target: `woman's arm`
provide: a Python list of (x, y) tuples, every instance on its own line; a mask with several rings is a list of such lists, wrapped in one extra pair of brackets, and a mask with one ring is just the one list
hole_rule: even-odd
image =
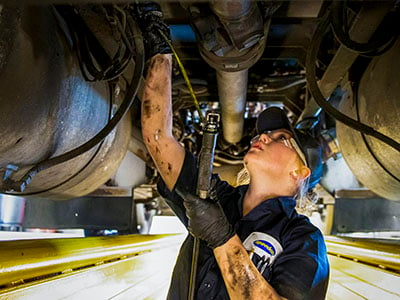
[(241, 241), (237, 235), (235, 235), (224, 244), (214, 249), (214, 254), (222, 274), (230, 299), (282, 299), (286, 299), (279, 296), (272, 286), (267, 282), (254, 265), (249, 256)]
[(185, 153), (184, 149), (175, 139), (172, 134), (172, 115), (171, 92), (171, 70), (172, 58), (170, 54), (157, 54), (151, 58), (144, 89), (141, 117), (142, 125), (142, 131), (144, 142), (155, 163), (155, 164), (163, 179), (168, 189), (172, 190), (177, 180), (184, 161)]
[(184, 149), (173, 136), (172, 131), (172, 105), (171, 101), (172, 51), (168, 43), (165, 38), (170, 39), (170, 31), (163, 19), (163, 15), (159, 3), (148, 1), (135, 4), (135, 10), (136, 20), (142, 32), (146, 53), (146, 57), (149, 61), (149, 66), (143, 92), (141, 111), (141, 120), (143, 140), (155, 164), (168, 188), (172, 189), (175, 184), (181, 169), (184, 159), (185, 154)]
[(257, 299), (269, 299), (273, 300), (278, 299), (282, 299), (275, 290), (263, 277), (254, 265), (250, 258), (239, 237), (235, 233), (224, 212), (220, 204), (206, 199), (201, 199), (193, 195), (186, 191), (182, 191), (178, 189), (177, 192), (184, 200), (184, 204), (189, 221), (189, 230), (192, 235), (207, 242), (208, 246), (213, 249), (215, 257), (220, 269), (228, 292), (231, 299)]

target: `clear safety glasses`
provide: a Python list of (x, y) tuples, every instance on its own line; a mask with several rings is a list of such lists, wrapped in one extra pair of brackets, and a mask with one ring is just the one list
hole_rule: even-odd
[[(291, 149), (294, 149), (302, 161), (305, 166), (307, 166), (307, 163), (303, 152), (296, 141), (295, 140), (289, 133), (282, 131), (267, 131), (262, 133), (262, 134), (266, 134), (269, 138), (271, 140), (274, 142), (282, 143), (283, 144), (287, 147)], [(259, 141), (261, 134), (258, 134), (251, 139), (250, 144), (252, 146), (255, 142)]]

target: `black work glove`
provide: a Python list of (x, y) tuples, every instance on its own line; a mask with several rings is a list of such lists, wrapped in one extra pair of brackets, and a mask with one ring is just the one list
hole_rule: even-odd
[(209, 199), (202, 199), (185, 191), (176, 190), (179, 196), (183, 198), (184, 202), (183, 203), (186, 209), (186, 214), (189, 220), (189, 230), (192, 235), (207, 242), (208, 246), (213, 249), (226, 243), (235, 233), (231, 225), (227, 219), (222, 208), (218, 202), (215, 202)]
[(171, 49), (167, 42), (160, 32), (161, 31), (169, 41), (171, 40), (169, 27), (165, 23), (163, 19), (163, 14), (160, 7), (157, 3), (147, 1), (145, 2), (141, 2), (135, 5), (134, 13), (138, 24), (141, 30), (144, 39), (145, 51), (146, 59), (149, 59), (155, 55), (160, 53), (163, 54), (172, 53)]

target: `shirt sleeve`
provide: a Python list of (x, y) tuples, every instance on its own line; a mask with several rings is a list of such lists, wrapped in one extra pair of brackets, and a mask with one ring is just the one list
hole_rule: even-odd
[(311, 224), (302, 223), (304, 224), (293, 227), (295, 228), (288, 236), (285, 240), (283, 246), (284, 250), (273, 265), (270, 283), (280, 295), (289, 299), (325, 299), (329, 278), (329, 266), (325, 243), (321, 232)]
[(168, 205), (169, 205), (176, 215), (185, 226), (187, 229), (188, 225), (188, 220), (186, 216), (185, 210), (182, 199), (175, 191), (177, 188), (186, 190), (194, 194), (196, 193), (197, 177), (198, 174), (197, 159), (192, 153), (185, 149), (185, 155), (184, 162), (176, 183), (174, 187), (171, 192), (167, 187), (161, 177), (157, 185), (158, 191), (161, 196), (165, 198)]
[[(174, 188), (170, 191), (166, 186), (161, 177), (157, 185), (158, 191), (163, 198), (165, 198), (167, 203), (187, 229), (188, 227), (188, 220), (182, 198), (174, 191), (177, 189), (185, 190), (196, 195), (198, 172), (198, 158), (186, 149), (185, 150), (185, 156), (183, 165)], [(212, 174), (212, 184), (216, 191), (218, 199), (226, 211), (227, 201), (228, 199), (229, 201), (236, 190), (226, 182), (221, 180), (218, 174)], [(228, 219), (232, 217), (232, 212), (227, 215)]]

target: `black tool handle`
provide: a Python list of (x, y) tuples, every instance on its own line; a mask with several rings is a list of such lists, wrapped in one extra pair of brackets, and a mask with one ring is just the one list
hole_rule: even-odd
[[(203, 127), (203, 132), (202, 147), (199, 159), (199, 167), (197, 185), (197, 195), (202, 199), (208, 198), (210, 188), (216, 142), (218, 131), (219, 120), (220, 118), (219, 114), (213, 113), (209, 113), (206, 118), (206, 122)], [(188, 294), (188, 300), (195, 300), (195, 293), (196, 279), (198, 260), (199, 247), (200, 243), (198, 238), (195, 237), (193, 246), (191, 270)]]
[(206, 118), (206, 122), (203, 128), (203, 133), (202, 146), (199, 159), (199, 164), (197, 186), (197, 195), (202, 199), (208, 198), (211, 183), (211, 179), (213, 167), (215, 147), (218, 133), (219, 114), (213, 113), (209, 113)]

